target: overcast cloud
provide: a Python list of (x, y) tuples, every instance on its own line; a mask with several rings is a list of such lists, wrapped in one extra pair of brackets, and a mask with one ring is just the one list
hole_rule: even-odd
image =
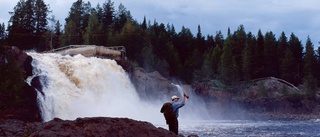
[[(246, 32), (252, 32), (255, 36), (260, 28), (264, 35), (267, 31), (272, 31), (278, 39), (283, 30), (289, 39), (291, 33), (293, 33), (301, 40), (303, 45), (305, 45), (306, 39), (309, 35), (315, 47), (319, 46), (318, 41), (320, 41), (320, 0), (196, 0), (113, 0), (115, 9), (117, 10), (120, 3), (121, 3), (130, 11), (132, 15), (138, 22), (142, 22), (144, 16), (153, 23), (155, 19), (158, 23), (171, 24), (175, 26), (176, 32), (180, 32), (182, 25), (190, 29), (195, 36), (197, 32), (197, 26), (200, 25), (202, 33), (205, 37), (207, 34), (214, 35), (221, 30), (225, 38), (229, 26), (232, 33), (238, 28), (241, 23), (244, 27)], [(45, 3), (48, 4), (52, 13), (61, 23), (65, 23), (64, 19), (67, 17), (71, 6), (76, 0), (45, 0)], [(18, 0), (0, 0), (0, 7), (1, 11), (0, 16), (0, 23), (4, 22), (6, 26), (10, 16), (8, 12), (12, 11)], [(101, 4), (108, 0), (90, 0), (92, 7), (96, 7), (98, 2)], [(89, 0), (83, 0), (86, 2)]]

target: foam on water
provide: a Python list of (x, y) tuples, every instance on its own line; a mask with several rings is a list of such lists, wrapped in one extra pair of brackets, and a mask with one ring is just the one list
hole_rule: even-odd
[(124, 70), (114, 60), (104, 59), (93, 57), (89, 58), (79, 55), (73, 57), (69, 56), (63, 56), (56, 54), (49, 54), (27, 53), (34, 58), (32, 64), (34, 68), (33, 71), (33, 75), (26, 80), (30, 84), (35, 77), (39, 77), (43, 90), (38, 92), (38, 99), (43, 121), (49, 121), (56, 117), (63, 119), (75, 119), (79, 117), (95, 117), (99, 116), (112, 117), (125, 117), (139, 120), (143, 120), (155, 123), (162, 123), (163, 117), (159, 111), (160, 104), (142, 103), (136, 92), (134, 87)]

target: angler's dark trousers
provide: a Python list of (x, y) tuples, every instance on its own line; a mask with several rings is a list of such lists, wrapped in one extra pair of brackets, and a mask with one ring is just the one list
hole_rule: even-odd
[(176, 118), (171, 120), (170, 120), (168, 124), (169, 126), (169, 131), (171, 131), (178, 135), (178, 119)]

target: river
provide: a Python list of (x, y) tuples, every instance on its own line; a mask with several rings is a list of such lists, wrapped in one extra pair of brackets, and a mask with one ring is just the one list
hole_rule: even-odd
[[(320, 120), (310, 120), (300, 121), (292, 120), (288, 121), (272, 120), (265, 121), (243, 120), (204, 120), (202, 121), (181, 121), (179, 124), (179, 134), (183, 134), (184, 136), (193, 135), (197, 135), (200, 137), (320, 137)], [(167, 129), (167, 125), (157, 125), (166, 129)]]

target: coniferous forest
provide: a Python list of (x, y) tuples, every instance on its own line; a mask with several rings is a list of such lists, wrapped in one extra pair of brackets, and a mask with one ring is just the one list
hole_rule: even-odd
[(277, 38), (271, 30), (263, 34), (260, 30), (257, 32), (245, 32), (245, 26), (239, 24), (238, 29), (232, 32), (229, 28), (220, 28), (228, 31), (227, 35), (223, 36), (220, 30), (212, 33), (216, 34), (204, 36), (201, 32), (201, 27), (199, 24), (197, 34), (193, 34), (187, 27), (175, 28), (173, 24), (165, 24), (147, 20), (146, 16), (142, 22), (139, 22), (134, 19), (125, 5), (121, 4), (117, 7), (111, 0), (97, 5), (92, 5), (88, 2), (81, 0), (77, 0), (72, 4), (68, 15), (63, 23), (55, 19), (54, 16), (49, 16), (51, 12), (48, 3), (44, 3), (44, 0), (20, 0), (10, 13), (11, 17), (6, 26), (3, 22), (0, 26), (0, 47), (7, 46), (15, 46), (23, 50), (34, 50), (40, 52), (65, 46), (72, 45), (79, 45), (83, 44), (87, 45), (112, 46), (125, 46), (128, 58), (132, 66), (137, 67), (142, 67), (149, 72), (156, 71), (160, 72), (163, 76), (168, 77), (175, 78), (190, 84), (197, 81), (218, 81), (226, 85), (231, 85), (238, 82), (251, 80), (266, 77), (274, 77), (282, 79), (295, 85), (307, 87), (307, 92), (314, 96), (320, 83), (320, 61), (320, 49), (315, 49), (313, 44), (308, 36), (306, 43), (302, 43), (294, 33), (288, 34), (282, 33)]

